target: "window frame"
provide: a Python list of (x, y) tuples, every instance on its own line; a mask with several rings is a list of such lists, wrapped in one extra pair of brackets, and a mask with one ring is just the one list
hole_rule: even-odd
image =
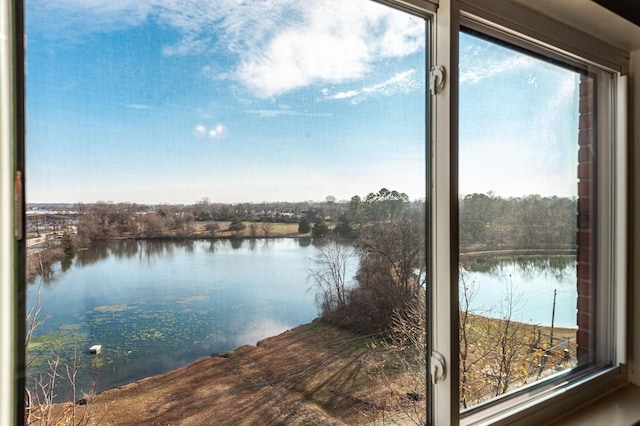
[(20, 372), (24, 370), (24, 354), (19, 340), (24, 336), (24, 322), (19, 319), (25, 317), (19, 289), (24, 280), (24, 243), (22, 239), (24, 232), (24, 113), (24, 50), (23, 13), (22, 2), (17, 0), (0, 0), (0, 214), (0, 360), (0, 414), (0, 421), (10, 424), (23, 423), (20, 414), (24, 408), (23, 397), (24, 380)]
[[(459, 18), (456, 37), (462, 26), (536, 53), (551, 57), (572, 66), (576, 65), (597, 75), (597, 92), (606, 95), (598, 97), (595, 107), (598, 114), (596, 144), (600, 150), (596, 166), (597, 218), (596, 225), (598, 252), (594, 257), (598, 293), (594, 307), (597, 320), (595, 330), (597, 343), (594, 364), (579, 372), (568, 371), (513, 392), (506, 396), (461, 413), (454, 413), (446, 420), (451, 424), (527, 424), (550, 421), (589, 401), (602, 395), (601, 389), (614, 390), (626, 384), (626, 290), (626, 171), (625, 164), (626, 122), (626, 78), (620, 73), (627, 68), (625, 55), (621, 51), (583, 34), (565, 27), (506, 1), (462, 0), (458, 3)], [(457, 279), (456, 272), (452, 270), (450, 277), (450, 317), (458, 308)], [(450, 208), (451, 220), (448, 225), (451, 233), (450, 242), (457, 241), (457, 207)], [(457, 96), (451, 95), (452, 112), (448, 123), (457, 123)], [(452, 173), (452, 181), (449, 185), (452, 200), (457, 197), (457, 177)], [(455, 154), (457, 147), (451, 147), (450, 170), (457, 169)], [(451, 354), (452, 373), (457, 364), (458, 347)], [(452, 42), (450, 56), (458, 57), (457, 44)], [(458, 253), (452, 253), (450, 263), (457, 268)], [(457, 329), (448, 329), (452, 340), (457, 341)], [(436, 243), (433, 255), (445, 250)], [(445, 392), (444, 386), (436, 386), (436, 401), (438, 393)], [(459, 395), (451, 383), (448, 390), (453, 395)], [(458, 81), (452, 76), (449, 84), (457, 86)], [(548, 30), (547, 36), (541, 36), (541, 29)], [(453, 146), (458, 142), (452, 137), (450, 142)], [(558, 32), (564, 35), (555, 42)], [(444, 331), (437, 326), (436, 335)], [(441, 303), (434, 297), (433, 304)], [(459, 91), (455, 86), (450, 93)]]

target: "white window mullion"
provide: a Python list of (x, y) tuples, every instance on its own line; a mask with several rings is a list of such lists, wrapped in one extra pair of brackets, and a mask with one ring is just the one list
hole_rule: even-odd
[(15, 299), (14, 288), (14, 245), (14, 216), (12, 207), (14, 203), (14, 165), (15, 115), (13, 98), (15, 77), (14, 72), (14, 41), (13, 12), (11, 2), (4, 1), (0, 3), (0, 166), (0, 205), (3, 211), (0, 215), (0, 357), (0, 405), (1, 421), (6, 421), (6, 424), (15, 424), (15, 397), (18, 393), (14, 391), (15, 356), (14, 341), (15, 319), (14, 303)]
[(458, 340), (457, 319), (458, 315), (457, 278), (457, 148), (457, 73), (458, 19), (457, 1), (444, 0), (440, 2), (435, 21), (435, 52), (433, 66), (443, 66), (445, 83), (441, 91), (433, 94), (432, 165), (432, 246), (433, 284), (431, 305), (433, 322), (432, 350), (441, 356), (445, 364), (445, 377), (433, 385), (433, 424), (452, 425), (458, 424), (459, 413), (458, 404)]
[(616, 356), (615, 361), (616, 365), (626, 363), (627, 345), (626, 339), (627, 333), (626, 323), (627, 319), (627, 294), (626, 290), (627, 284), (626, 266), (627, 262), (626, 250), (627, 244), (627, 202), (626, 198), (627, 190), (627, 171), (626, 160), (628, 155), (626, 147), (627, 135), (627, 77), (618, 75), (617, 79), (616, 94), (615, 165), (615, 192), (616, 196), (615, 207), (616, 211), (615, 224), (615, 240), (616, 244), (615, 251), (615, 269), (616, 297), (615, 303), (616, 311)]

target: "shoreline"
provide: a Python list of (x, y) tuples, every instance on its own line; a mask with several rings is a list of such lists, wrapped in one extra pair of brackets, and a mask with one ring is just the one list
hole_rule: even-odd
[[(294, 326), (291, 328), (274, 335), (265, 337), (259, 340), (254, 344), (244, 344), (222, 353), (214, 353), (196, 359), (183, 366), (171, 369), (161, 373), (155, 374), (128, 382), (123, 384), (104, 389), (96, 393), (96, 396), (118, 390), (123, 390), (131, 387), (137, 384), (160, 378), (167, 375), (175, 374), (181, 371), (210, 358), (217, 359), (226, 359), (248, 353), (265, 345), (268, 346), (270, 341), (280, 339), (296, 330), (312, 328), (316, 325), (321, 324), (356, 336), (360, 333), (352, 332), (327, 322), (320, 317), (316, 317), (312, 321)], [(569, 335), (573, 335), (579, 331), (577, 327), (554, 327), (554, 339), (562, 339)], [(526, 327), (539, 327), (545, 336), (549, 336), (550, 325), (537, 324), (518, 321), (513, 321), (511, 323)], [(488, 317), (471, 313), (476, 317), (488, 320), (500, 321), (498, 318)], [(57, 404), (66, 404), (71, 402), (71, 400), (57, 402)], [(361, 338), (368, 338), (371, 336), (361, 336)]]
[(373, 422), (380, 418), (391, 419), (402, 416), (408, 403), (426, 407), (424, 396), (414, 402), (405, 395), (421, 391), (407, 384), (407, 374), (394, 372), (389, 378), (398, 400), (374, 374), (376, 363), (382, 362), (385, 351), (371, 347), (371, 337), (336, 327), (322, 320), (317, 319), (276, 335), (262, 339), (254, 345), (243, 345), (220, 356), (210, 356), (199, 359), (183, 367), (101, 392), (84, 400), (81, 404), (61, 403), (55, 405), (52, 418), (63, 416), (74, 406), (77, 414), (106, 425), (155, 424), (172, 424), (193, 425), (210, 424), (212, 420), (226, 424), (360, 424)]

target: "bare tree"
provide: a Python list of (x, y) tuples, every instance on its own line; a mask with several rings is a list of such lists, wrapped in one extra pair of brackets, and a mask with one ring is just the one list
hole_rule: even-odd
[(468, 283), (465, 275), (462, 270), (460, 276), (459, 329), (460, 353), (459, 358), (460, 380), (460, 406), (465, 409), (483, 400), (504, 394), (516, 384), (522, 385), (528, 382), (529, 378), (534, 378), (540, 364), (539, 360), (543, 354), (542, 350), (536, 348), (536, 330), (536, 326), (529, 326), (514, 320), (517, 313), (523, 306), (521, 296), (517, 294), (511, 281), (505, 286), (502, 298), (496, 311), (480, 312), (473, 312), (471, 306), (473, 298), (478, 293), (472, 282)]
[(504, 291), (504, 297), (501, 301), (501, 317), (497, 324), (497, 349), (498, 353), (497, 362), (497, 368), (495, 372), (494, 395), (497, 396), (506, 393), (514, 377), (515, 369), (515, 362), (521, 355), (521, 350), (525, 345), (525, 338), (522, 323), (513, 321), (515, 313), (522, 308), (521, 296), (515, 293), (512, 282), (509, 282)]
[(418, 209), (392, 222), (377, 222), (363, 227), (360, 237), (356, 243), (360, 259), (360, 265), (357, 277), (358, 285), (351, 294), (353, 320), (360, 323), (353, 323), (353, 328), (359, 331), (376, 332), (388, 330), (392, 324), (393, 316), (420, 300), (425, 290), (424, 235), (424, 219)]
[[(421, 298), (420, 303), (414, 304), (393, 317), (392, 330), (383, 334), (383, 338), (371, 343), (371, 347), (375, 350), (381, 350), (385, 352), (384, 357), (374, 356), (370, 357), (374, 378), (386, 388), (394, 401), (394, 411), (400, 411), (403, 418), (417, 425), (425, 425), (427, 413), (426, 397), (427, 393), (427, 358), (426, 343), (427, 339), (426, 322), (426, 308), (425, 299)], [(400, 381), (397, 376), (403, 376)], [(399, 383), (405, 384), (402, 388)]]
[(261, 222), (261, 226), (262, 236), (265, 238), (269, 238), (272, 236), (273, 232), (273, 223), (269, 221), (265, 220), (266, 221)]
[(479, 394), (482, 394), (483, 390), (487, 383), (480, 375), (477, 366), (486, 361), (489, 349), (488, 345), (481, 344), (483, 336), (479, 329), (475, 325), (473, 321), (474, 317), (470, 310), (471, 304), (474, 298), (477, 294), (477, 289), (472, 283), (468, 283), (466, 275), (461, 267), (460, 276), (459, 326), (459, 340), (460, 344), (459, 357), (459, 368), (460, 372), (459, 385), (459, 394), (460, 404), (462, 408), (467, 408), (472, 400), (477, 399)]
[(321, 308), (323, 318), (333, 321), (338, 319), (345, 314), (345, 309), (348, 301), (349, 281), (349, 277), (347, 276), (348, 266), (353, 260), (355, 253), (351, 247), (339, 243), (335, 241), (330, 241), (325, 245), (321, 246), (315, 259), (310, 259), (309, 277), (317, 291), (316, 295), (317, 301)]
[(255, 222), (251, 222), (249, 226), (249, 234), (252, 239), (253, 239), (257, 238), (258, 234), (258, 227), (256, 223)]

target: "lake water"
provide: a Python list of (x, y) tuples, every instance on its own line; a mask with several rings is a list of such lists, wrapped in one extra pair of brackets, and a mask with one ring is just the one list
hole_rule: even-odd
[[(314, 291), (309, 289), (308, 274), (309, 260), (318, 254), (310, 239), (282, 239), (277, 240), (215, 241), (119, 241), (96, 244), (89, 250), (78, 253), (71, 262), (63, 263), (51, 283), (42, 283), (40, 296), (42, 322), (36, 330), (29, 352), (28, 376), (31, 384), (39, 371), (46, 370), (47, 347), (59, 340), (63, 359), (69, 363), (76, 346), (80, 369), (77, 391), (88, 391), (92, 380), (99, 391), (184, 366), (199, 358), (228, 351), (244, 344), (255, 344), (258, 340), (311, 321), (318, 315)], [(513, 319), (550, 325), (554, 289), (558, 290), (555, 325), (575, 327), (575, 257), (525, 258), (517, 260), (497, 260), (477, 259), (466, 264), (465, 279), (477, 292), (470, 309), (478, 313), (499, 316), (500, 301), (509, 284), (520, 297)], [(28, 286), (27, 294), (28, 308), (36, 302), (39, 287), (37, 282)], [(100, 343), (104, 349), (97, 355), (90, 355), (87, 348)], [(67, 389), (63, 385), (57, 392), (61, 399), (70, 397)], [(355, 260), (348, 275), (355, 275), (357, 264)]]
[[(278, 240), (228, 241), (120, 241), (96, 244), (89, 250), (78, 253), (70, 264), (62, 265), (53, 282), (43, 285), (40, 291), (43, 321), (36, 331), (29, 357), (33, 360), (28, 370), (30, 376), (43, 367), (45, 357), (35, 355), (56, 339), (60, 329), (64, 355), (68, 359), (76, 341), (82, 370), (91, 374), (82, 376), (79, 388), (87, 392), (90, 379), (94, 379), (99, 389), (106, 389), (183, 366), (201, 357), (228, 351), (244, 344), (255, 344), (258, 340), (311, 321), (318, 316), (314, 293), (308, 289), (308, 260), (316, 255), (317, 250), (309, 240), (282, 239)], [(28, 307), (36, 302), (38, 288), (37, 282), (28, 287)], [(88, 355), (88, 347), (100, 343), (104, 350), (97, 356)]]
[[(554, 326), (561, 327), (577, 328), (577, 303), (576, 261), (574, 255), (567, 256), (515, 256), (511, 258), (476, 258), (463, 260), (464, 267), (461, 274), (474, 296), (470, 303), (470, 311), (483, 315), (494, 317), (502, 317), (509, 304), (512, 308), (512, 320), (549, 326), (554, 318)], [(554, 314), (554, 291), (556, 292), (555, 315)], [(510, 293), (512, 302), (508, 303)]]

